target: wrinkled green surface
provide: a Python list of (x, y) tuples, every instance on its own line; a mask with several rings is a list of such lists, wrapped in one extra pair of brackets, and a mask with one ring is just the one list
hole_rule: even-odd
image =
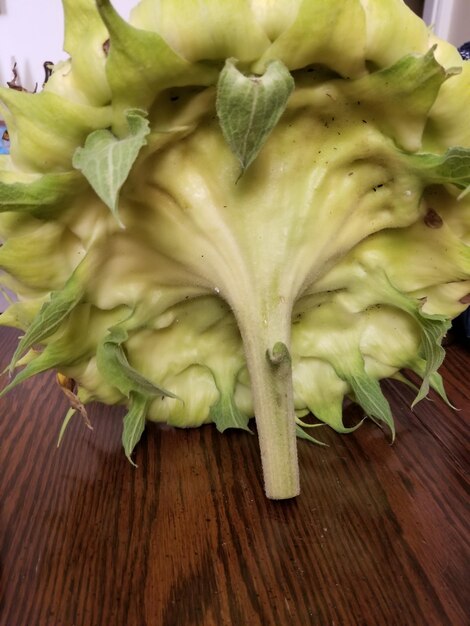
[(416, 399), (420, 401), (431, 387), (446, 398), (438, 369), (445, 355), (440, 343), (452, 319), (467, 306), (460, 301), (470, 292), (470, 100), (470, 68), (450, 45), (439, 41), (400, 0), (322, 0), (195, 2), (191, 0), (141, 0), (127, 24), (106, 0), (65, 0), (65, 46), (72, 59), (59, 65), (42, 92), (35, 95), (1, 89), (0, 106), (11, 135), (11, 156), (0, 156), (0, 234), (7, 242), (0, 252), (3, 284), (21, 298), (2, 317), (3, 323), (25, 330), (10, 366), (23, 368), (6, 390), (35, 374), (52, 367), (77, 380), (79, 400), (126, 404), (122, 444), (129, 459), (148, 419), (186, 428), (213, 421), (219, 430), (247, 428), (255, 415), (268, 497), (283, 498), (298, 494), (295, 436), (321, 441), (321, 429), (311, 428), (308, 413), (342, 434), (359, 426), (342, 423), (343, 403), (348, 399), (361, 405), (366, 415), (394, 433), (393, 417), (379, 381), (409, 368), (424, 378)]

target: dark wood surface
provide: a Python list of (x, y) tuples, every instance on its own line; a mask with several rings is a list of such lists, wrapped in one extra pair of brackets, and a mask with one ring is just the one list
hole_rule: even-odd
[[(95, 429), (90, 433), (79, 421), (72, 422), (61, 447), (56, 449), (57, 434), (68, 403), (50, 375), (39, 377), (14, 390), (0, 402), (0, 626), (259, 626), (466, 626), (470, 625), (468, 493), (468, 427), (470, 408), (470, 355), (462, 346), (452, 345), (443, 371), (451, 399), (462, 410), (456, 413), (438, 401), (424, 401), (410, 414), (411, 393), (405, 386), (387, 385), (397, 423), (397, 440), (392, 447), (377, 427), (368, 423), (352, 435), (340, 436), (322, 428), (328, 449), (299, 441), (302, 495), (293, 501), (269, 502), (263, 494), (256, 437), (243, 432), (220, 434), (211, 426), (189, 431), (151, 426), (136, 454), (137, 470), (128, 463), (120, 449), (120, 409), (96, 406), (89, 413)], [(16, 332), (0, 330), (3, 367), (9, 361)]]

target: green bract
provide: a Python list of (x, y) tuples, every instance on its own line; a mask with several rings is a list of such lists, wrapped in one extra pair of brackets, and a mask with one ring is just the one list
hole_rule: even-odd
[(71, 58), (58, 66), (39, 95), (0, 89), (1, 109), (11, 135), (11, 155), (0, 157), (0, 234), (6, 242), (0, 251), (3, 284), (19, 297), (3, 315), (3, 324), (25, 330), (9, 368), (23, 367), (2, 393), (38, 372), (53, 368), (77, 383), (76, 393), (67, 388), (72, 405), (65, 423), (90, 400), (125, 404), (123, 443), (129, 459), (148, 419), (188, 428), (212, 421), (222, 431), (231, 427), (249, 429), (249, 419), (255, 415), (267, 496), (286, 499), (299, 493), (296, 436), (316, 440), (304, 419), (308, 412), (340, 433), (352, 430), (343, 424), (342, 407), (346, 397), (361, 405), (367, 416), (394, 431), (392, 413), (378, 381), (408, 367), (423, 378), (416, 402), (432, 387), (446, 397), (438, 371), (444, 356), (441, 341), (470, 288), (470, 67), (450, 44), (437, 40), (401, 0), (141, 0), (126, 23), (107, 0), (65, 0), (65, 47)]

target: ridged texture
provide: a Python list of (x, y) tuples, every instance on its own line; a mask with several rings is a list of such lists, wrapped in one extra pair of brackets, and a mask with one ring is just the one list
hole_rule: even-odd
[[(221, 405), (241, 424), (254, 412), (244, 347), (249, 342), (244, 305), (262, 326), (271, 324), (272, 308), (293, 319), (289, 342), (297, 417), (311, 411), (317, 418), (343, 433), (342, 408), (345, 395), (360, 403), (369, 416), (393, 428), (388, 406), (376, 381), (409, 367), (424, 377), (422, 396), (430, 385), (442, 390), (436, 369), (444, 357), (438, 345), (451, 319), (466, 307), (461, 301), (470, 289), (470, 203), (452, 177), (426, 165), (427, 153), (442, 155), (451, 147), (470, 148), (470, 68), (448, 44), (437, 40), (400, 0), (254, 2), (245, 1), (141, 0), (127, 24), (105, 0), (65, 0), (65, 47), (72, 58), (58, 65), (43, 91), (35, 95), (0, 89), (1, 109), (11, 136), (11, 156), (0, 156), (0, 234), (8, 241), (0, 252), (3, 283), (21, 298), (2, 316), (2, 323), (27, 330), (52, 292), (65, 294), (56, 315), (25, 349), (26, 376), (54, 367), (78, 382), (80, 399), (136, 404), (137, 390), (125, 393), (97, 356), (116, 325), (126, 329), (126, 338), (113, 344), (125, 360), (126, 375), (137, 372), (158, 389), (145, 406), (149, 419), (192, 427), (219, 417)], [(239, 165), (224, 140), (215, 113), (216, 84), (226, 59), (235, 57), (244, 73), (263, 74), (270, 60), (280, 60), (291, 71), (296, 85), (283, 116), (247, 173), (235, 185)], [(73, 155), (95, 129), (111, 129), (117, 141), (129, 136), (129, 109), (143, 111), (150, 130), (119, 194), (119, 223), (80, 171), (72, 166)], [(263, 316), (268, 293), (270, 314)]]

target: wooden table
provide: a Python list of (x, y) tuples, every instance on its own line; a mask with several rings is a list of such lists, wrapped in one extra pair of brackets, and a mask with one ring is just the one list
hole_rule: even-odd
[[(387, 385), (397, 425), (397, 441), (392, 447), (378, 428), (369, 422), (352, 435), (339, 436), (322, 428), (328, 449), (299, 441), (302, 493), (295, 501), (270, 502), (263, 495), (256, 437), (244, 432), (219, 433), (211, 426), (189, 431), (151, 426), (136, 454), (137, 470), (126, 461), (120, 443), (122, 409), (96, 406), (89, 412), (95, 429), (90, 433), (79, 420), (72, 422), (61, 447), (56, 449), (57, 434), (68, 404), (50, 375), (35, 378), (11, 393), (0, 402), (0, 626), (372, 626), (467, 626), (470, 622), (468, 524), (468, 427), (470, 403), (470, 356), (463, 346), (450, 346), (444, 373), (450, 398), (462, 411), (455, 412), (440, 402), (424, 401), (410, 414), (411, 391), (403, 385)], [(3, 367), (8, 362), (17, 332), (1, 330)]]

